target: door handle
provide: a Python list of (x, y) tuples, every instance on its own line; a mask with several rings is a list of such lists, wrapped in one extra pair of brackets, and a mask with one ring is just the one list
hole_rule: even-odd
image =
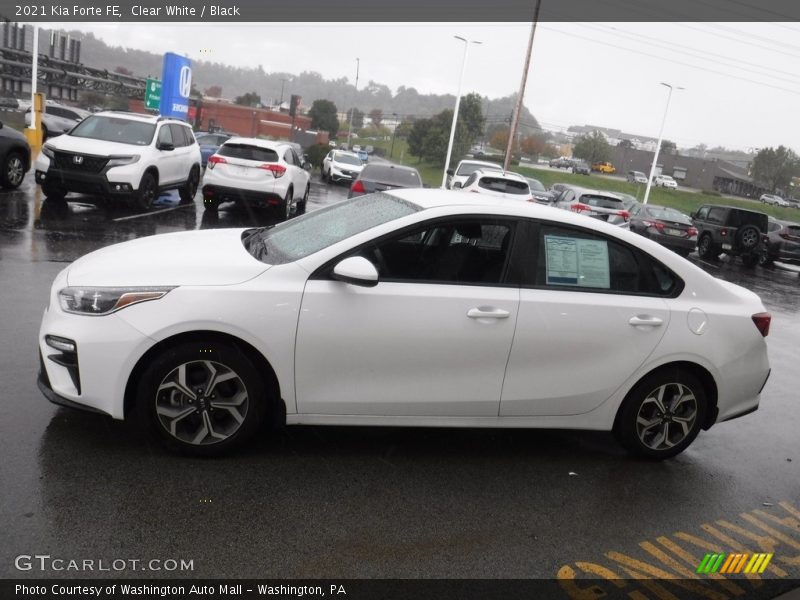
[(657, 327), (663, 325), (663, 320), (660, 318), (648, 315), (638, 315), (633, 317), (629, 320), (629, 324), (633, 326), (648, 326)]
[(478, 307), (470, 309), (467, 313), (467, 317), (476, 319), (481, 318), (488, 318), (503, 319), (509, 317), (510, 313), (506, 310), (489, 307)]

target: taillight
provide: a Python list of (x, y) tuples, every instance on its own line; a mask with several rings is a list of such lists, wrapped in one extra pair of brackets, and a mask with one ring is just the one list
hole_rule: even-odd
[(755, 325), (764, 338), (768, 336), (771, 322), (771, 317), (770, 313), (763, 312), (752, 315), (752, 319)]
[(726, 237), (728, 233), (728, 231), (726, 228), (722, 228), (720, 231), (720, 235), (724, 237)]
[(282, 165), (273, 163), (264, 163), (258, 167), (259, 169), (266, 170), (271, 172), (275, 178), (279, 178), (283, 176), (286, 172), (286, 168)]
[(215, 165), (219, 163), (224, 164), (228, 163), (224, 158), (220, 156), (215, 154), (215, 155), (210, 156), (207, 162), (207, 169), (213, 170)]
[(663, 231), (664, 227), (664, 224), (660, 222), (656, 221), (651, 221), (645, 220), (644, 222), (646, 226), (650, 228), (654, 228), (659, 231)]
[(588, 205), (578, 202), (573, 204), (570, 208), (573, 211), (577, 212), (592, 211), (592, 207)]
[(357, 180), (352, 184), (350, 192), (351, 191), (352, 192), (362, 193), (366, 193), (365, 187), (364, 186), (361, 180)]
[(688, 227), (687, 233), (689, 237), (696, 237), (698, 234), (698, 230), (694, 227), (690, 227), (689, 229)]
[(625, 210), (621, 210), (616, 213), (617, 215), (623, 217), (624, 221), (629, 221), (630, 217), (630, 216), (629, 212)]

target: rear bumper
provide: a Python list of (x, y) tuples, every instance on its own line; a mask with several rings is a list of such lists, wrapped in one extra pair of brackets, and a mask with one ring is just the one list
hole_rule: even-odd
[(219, 202), (238, 202), (253, 206), (280, 206), (285, 200), (277, 193), (235, 188), (213, 184), (208, 184), (203, 186), (202, 191), (204, 199), (213, 199)]
[(647, 237), (670, 249), (681, 251), (692, 251), (696, 248), (697, 240), (696, 238), (685, 238), (655, 233), (648, 233)]

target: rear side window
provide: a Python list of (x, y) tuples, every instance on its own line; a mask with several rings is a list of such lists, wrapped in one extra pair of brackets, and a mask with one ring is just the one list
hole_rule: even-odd
[(257, 146), (246, 144), (232, 144), (226, 143), (218, 150), (217, 154), (227, 157), (262, 162), (278, 162), (279, 158), (278, 154), (274, 150)]
[(719, 224), (723, 224), (725, 217), (725, 209), (720, 207), (714, 207), (709, 210), (707, 218), (708, 222)]
[(552, 224), (543, 224), (539, 229), (538, 249), (534, 272), (527, 270), (534, 286), (538, 288), (594, 292), (601, 292), (672, 297), (678, 294), (683, 286), (682, 281), (666, 267), (648, 255), (631, 246), (588, 230)]
[(189, 145), (184, 132), (185, 128), (179, 125), (175, 124), (170, 124), (169, 127), (171, 131), (174, 146), (177, 148), (182, 147)]
[(478, 182), (478, 187), (485, 189), (498, 192), (521, 195), (530, 193), (528, 184), (525, 182), (497, 177), (482, 177)]

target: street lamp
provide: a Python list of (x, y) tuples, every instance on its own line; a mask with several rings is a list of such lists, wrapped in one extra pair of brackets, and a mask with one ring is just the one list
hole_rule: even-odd
[(280, 111), (280, 108), (282, 105), (284, 93), (284, 86), (287, 81), (289, 81), (290, 80), (286, 78), (282, 78), (280, 79), (281, 83), (281, 91), (278, 110)]
[(395, 122), (393, 131), (392, 136), (392, 142), (390, 152), (390, 159), (393, 158), (393, 151), (396, 133), (396, 130), (398, 126), (397, 116), (398, 117), (397, 113), (392, 113)]
[[(348, 151), (351, 149), (351, 145), (352, 125), (355, 108), (351, 107), (350, 113), (351, 111), (349, 122), (348, 129), (347, 146)], [(357, 65), (357, 71), (355, 85), (356, 99), (357, 101), (357, 90), (359, 75), (360, 63), (360, 59), (356, 57)]]
[(650, 191), (652, 185), (652, 181), (655, 171), (663, 139), (663, 132), (668, 112), (673, 89), (678, 90), (684, 90), (685, 88), (671, 85), (667, 83), (662, 82), (659, 84), (669, 88), (668, 97), (657, 142), (646, 188), (642, 203), (647, 205)]
[(469, 44), (480, 44), (483, 42), (468, 39), (458, 36), (453, 36), (464, 43), (464, 53), (462, 63), (462, 67), (453, 117), (446, 158), (441, 188), (446, 188), (447, 172), (451, 157), (459, 109), (460, 104), (463, 79), (466, 68)]

